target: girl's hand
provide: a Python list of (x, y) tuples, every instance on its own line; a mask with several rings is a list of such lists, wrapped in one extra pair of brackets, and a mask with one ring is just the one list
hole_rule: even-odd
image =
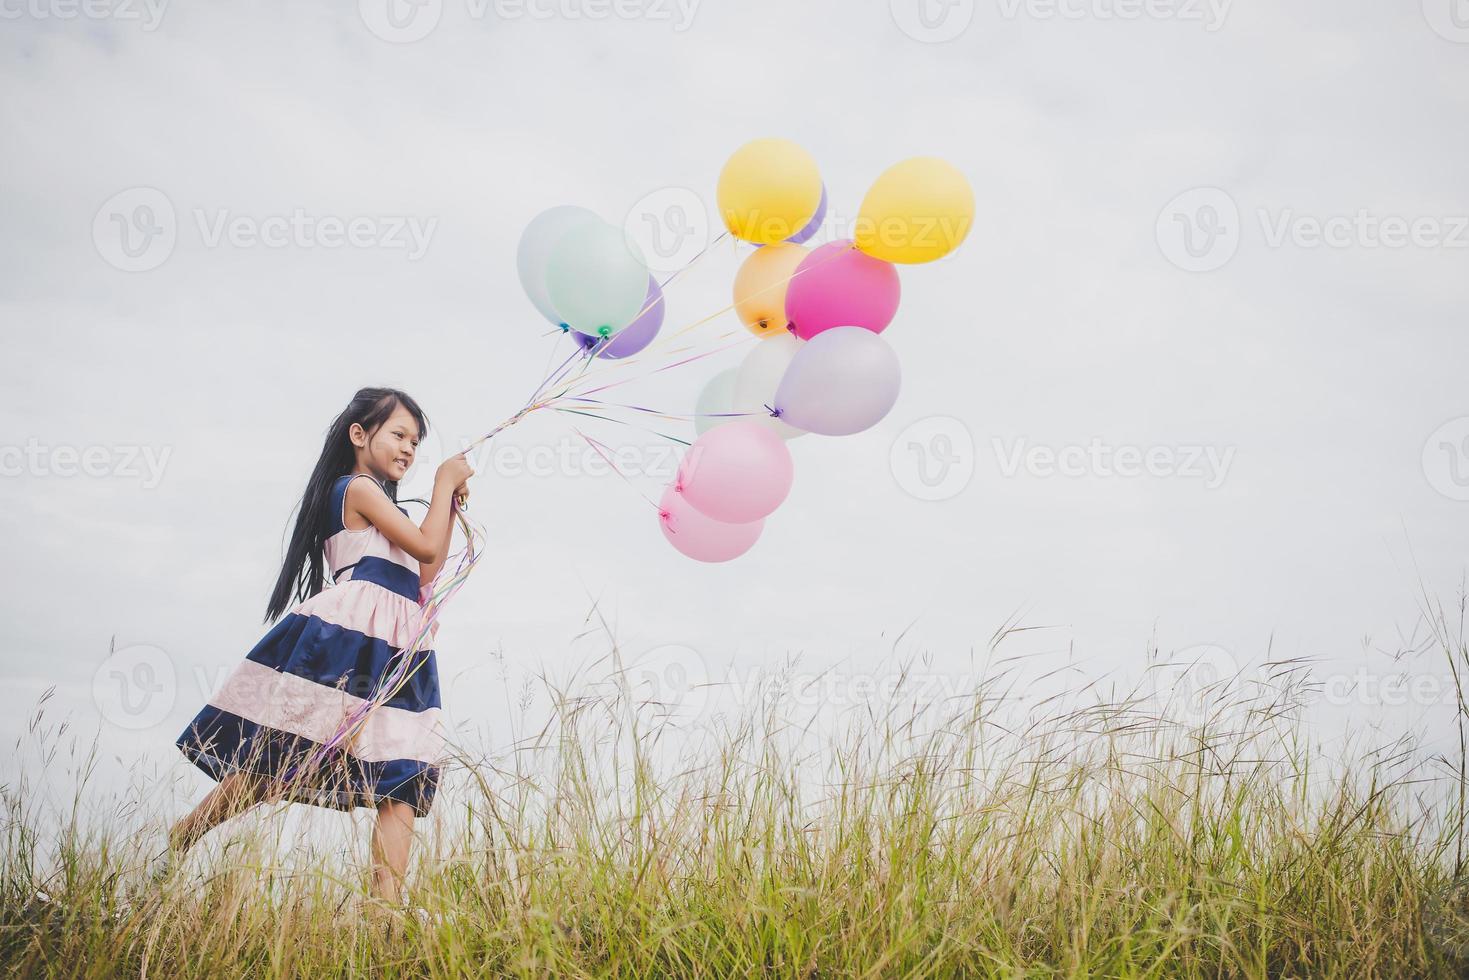
[(466, 481), (473, 474), (473, 470), (466, 457), (465, 452), (447, 458), (437, 469), (435, 479), (436, 485), (445, 485), (456, 488), (456, 495), (463, 489), (467, 495)]
[(469, 490), (467, 482), (466, 482), (457, 487), (454, 493), (454, 498), (458, 508), (461, 512), (467, 510), (467, 505), (469, 497)]

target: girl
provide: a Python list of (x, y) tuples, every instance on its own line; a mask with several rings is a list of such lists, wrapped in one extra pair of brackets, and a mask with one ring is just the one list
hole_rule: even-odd
[(175, 742), (185, 755), (220, 784), (169, 832), (169, 848), (154, 861), (154, 877), (162, 876), (207, 831), (261, 802), (296, 801), (337, 809), (376, 807), (371, 886), (373, 897), (399, 905), (415, 818), (427, 814), (439, 783), (444, 745), (435, 652), (425, 649), (415, 654), (407, 684), (390, 701), (369, 713), (361, 730), (315, 770), (305, 764), (311, 752), (332, 736), (347, 715), (369, 697), (399, 651), (411, 644), (420, 627), (420, 612), (450, 546), (453, 499), (465, 505), (471, 467), (461, 453), (438, 467), (428, 511), (420, 528), (396, 502), (397, 485), (411, 466), (428, 421), (412, 398), (392, 388), (363, 388), (333, 423), (303, 495), (287, 554), (267, 607), (266, 623), (276, 619), (294, 599), (296, 603), (253, 648)]

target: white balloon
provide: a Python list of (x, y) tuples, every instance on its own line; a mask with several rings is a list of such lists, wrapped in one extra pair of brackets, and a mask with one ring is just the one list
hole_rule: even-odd
[(563, 205), (541, 212), (528, 224), (522, 234), (517, 251), (517, 269), (523, 288), (537, 310), (553, 323), (560, 323), (561, 319), (549, 297), (545, 277), (547, 265), (551, 251), (566, 233), (575, 228), (601, 221), (595, 213), (577, 206)]
[(768, 406), (774, 406), (776, 392), (792, 360), (806, 343), (787, 331), (760, 339), (741, 364), (733, 393), (734, 411), (757, 413), (753, 417), (788, 441), (806, 432), (770, 415)]
[(713, 414), (734, 412), (733, 403), (735, 386), (739, 368), (729, 368), (713, 376), (706, 384), (698, 398), (695, 410), (695, 427), (697, 435), (702, 435), (713, 427), (731, 421), (732, 417), (717, 417)]

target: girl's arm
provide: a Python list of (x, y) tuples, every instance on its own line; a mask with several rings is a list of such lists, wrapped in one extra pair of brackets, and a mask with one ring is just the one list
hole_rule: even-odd
[[(432, 562), (420, 562), (420, 588), (430, 584), (435, 578), (445, 562), (450, 549), (454, 522), (451, 516), (446, 525), (437, 560)], [(450, 500), (456, 500), (462, 508), (468, 496), (467, 485), (461, 484), (453, 493)]]
[(422, 564), (442, 563), (447, 553), (451, 520), (450, 501), (455, 488), (464, 482), (472, 471), (462, 452), (444, 461), (437, 470), (429, 509), (421, 527), (416, 525), (398, 509), (375, 481), (370, 486), (358, 480), (349, 481), (346, 497), (348, 510), (356, 513), (376, 527), (390, 540)]

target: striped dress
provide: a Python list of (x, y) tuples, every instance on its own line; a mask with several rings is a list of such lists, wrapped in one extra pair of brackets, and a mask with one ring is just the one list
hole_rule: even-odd
[[(344, 526), (346, 487), (355, 476), (340, 476), (333, 486), (325, 557), (333, 582), (282, 617), (237, 666), (175, 742), (187, 758), (216, 780), (241, 768), (267, 776), (280, 776), (334, 734), (346, 716), (369, 697), (399, 651), (410, 644), (420, 628), (421, 610), (430, 593), (419, 585), (419, 564), (372, 525), (359, 531)], [(401, 690), (387, 703), (373, 710), (344, 753), (323, 767), (310, 786), (295, 788), (281, 798), (342, 810), (393, 800), (409, 803), (419, 817), (429, 812), (446, 754), (435, 652), (427, 648), (415, 655), (414, 670)]]

